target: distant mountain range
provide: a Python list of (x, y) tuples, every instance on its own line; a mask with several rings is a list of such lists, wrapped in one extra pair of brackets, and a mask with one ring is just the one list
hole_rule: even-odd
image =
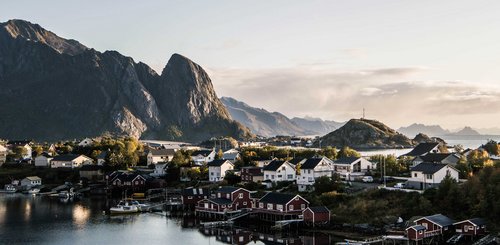
[(98, 136), (106, 132), (144, 138), (156, 138), (189, 141), (200, 141), (216, 136), (231, 136), (239, 139), (253, 137), (248, 129), (232, 119), (229, 113), (216, 95), (211, 81), (204, 69), (183, 55), (173, 54), (160, 75), (143, 63), (137, 63), (131, 58), (114, 51), (99, 52), (85, 46), (77, 41), (62, 38), (38, 25), (22, 20), (11, 20), (0, 24), (0, 106), (0, 138), (17, 139), (33, 139), (41, 141), (49, 141)]
[(256, 108), (230, 97), (222, 97), (220, 100), (225, 106), (233, 119), (241, 123), (250, 129), (254, 133), (266, 137), (270, 137), (278, 135), (298, 136), (313, 135), (323, 135), (336, 129), (343, 125), (342, 123), (331, 121), (325, 121), (321, 119), (308, 117), (304, 118), (296, 118), (291, 119), (278, 112), (270, 112), (261, 108)]
[(488, 135), (500, 135), (500, 128), (479, 129), (475, 129), (471, 127), (467, 126), (461, 129), (456, 130), (452, 130), (444, 129), (438, 125), (427, 125), (415, 123), (409, 126), (399, 128), (397, 131), (409, 137), (412, 137), (420, 133), (432, 136), (465, 136)]

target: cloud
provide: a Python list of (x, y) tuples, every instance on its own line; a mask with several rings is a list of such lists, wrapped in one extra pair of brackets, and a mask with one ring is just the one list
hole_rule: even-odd
[(453, 125), (486, 125), (480, 121), (489, 118), (500, 118), (500, 89), (483, 87), (463, 81), (430, 81), (412, 80), (415, 75), (429, 70), (421, 67), (392, 67), (377, 69), (348, 70), (314, 69), (308, 66), (301, 66), (293, 68), (244, 70), (246, 69), (211, 69), (212, 80), (219, 96), (230, 96), (248, 103), (249, 105), (283, 113), (288, 116), (303, 116), (308, 115), (325, 119), (338, 120), (347, 120), (354, 117), (361, 117), (362, 109), (366, 107), (368, 117), (377, 119), (395, 126), (407, 125), (416, 122), (429, 122), (434, 124)]

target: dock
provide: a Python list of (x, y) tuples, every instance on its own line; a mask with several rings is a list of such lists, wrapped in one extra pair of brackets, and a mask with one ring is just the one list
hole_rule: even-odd
[(217, 227), (232, 226), (234, 222), (229, 220), (227, 221), (220, 221), (206, 222), (202, 222), (199, 224), (205, 227)]

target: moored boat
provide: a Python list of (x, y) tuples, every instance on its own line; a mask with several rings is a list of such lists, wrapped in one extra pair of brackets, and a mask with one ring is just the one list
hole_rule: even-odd
[(110, 213), (113, 214), (127, 214), (138, 213), (140, 210), (138, 206), (131, 201), (126, 200), (122, 200), (117, 206), (110, 208)]
[(7, 184), (6, 186), (5, 184), (5, 189), (1, 190), (0, 189), (0, 193), (13, 193), (17, 192), (17, 190), (15, 186), (11, 184)]

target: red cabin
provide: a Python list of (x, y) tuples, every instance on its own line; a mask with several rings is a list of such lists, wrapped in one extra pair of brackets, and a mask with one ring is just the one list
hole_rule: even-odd
[(486, 232), (486, 221), (480, 218), (472, 218), (474, 219), (470, 219), (454, 223), (455, 227), (455, 231), (464, 235), (475, 236), (480, 235), (484, 235)]
[(244, 188), (230, 187), (220, 187), (215, 193), (215, 198), (211, 198), (205, 199), (199, 201), (196, 207), (196, 211), (202, 212), (215, 213), (220, 213), (233, 212), (238, 211), (245, 208), (252, 208), (252, 200), (250, 197), (250, 192)]
[(445, 216), (441, 214), (434, 214), (436, 215), (422, 217), (422, 218), (415, 220), (415, 223), (424, 227), (425, 229), (424, 233), (424, 237), (428, 237), (432, 236), (441, 235), (451, 231), (454, 221), (446, 216)]
[(309, 202), (305, 199), (299, 195), (295, 195), (280, 193), (274, 193), (270, 192), (272, 193), (268, 193), (260, 199), (258, 201), (256, 206), (256, 210), (271, 213), (282, 213), (301, 214), (303, 210), (304, 210), (309, 206)]
[(421, 240), (425, 238), (425, 232), (426, 228), (424, 226), (420, 225), (413, 225), (415, 226), (408, 227), (406, 230), (408, 239), (413, 241), (417, 241)]
[(327, 224), (330, 222), (330, 218), (331, 214), (330, 215), (330, 210), (324, 206), (319, 206), (317, 207), (310, 207), (304, 210), (303, 213), (303, 219), (305, 224), (312, 225), (322, 225)]
[(201, 200), (206, 199), (210, 197), (210, 193), (209, 189), (203, 188), (187, 188), (183, 190), (182, 191), (182, 204), (186, 206), (189, 206), (194, 207)]

